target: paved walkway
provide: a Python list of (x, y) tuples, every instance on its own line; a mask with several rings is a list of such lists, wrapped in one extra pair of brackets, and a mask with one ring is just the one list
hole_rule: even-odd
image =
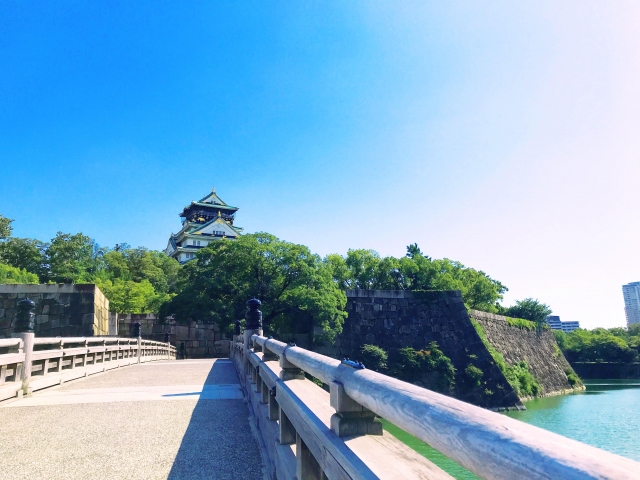
[(0, 404), (0, 447), (3, 458), (0, 476), (4, 480), (29, 478), (40, 479), (228, 479), (257, 480), (262, 478), (262, 466), (259, 451), (248, 422), (249, 412), (244, 402), (232, 362), (226, 359), (154, 362), (126, 367), (35, 393), (32, 397), (6, 404)]

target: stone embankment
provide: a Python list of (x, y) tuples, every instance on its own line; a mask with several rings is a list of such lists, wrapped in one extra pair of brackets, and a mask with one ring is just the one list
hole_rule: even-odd
[[(347, 309), (349, 314), (344, 326), (343, 332), (332, 346), (313, 347), (317, 352), (337, 358), (347, 357), (358, 358), (362, 345), (369, 344), (377, 345), (389, 352), (406, 347), (423, 350), (434, 340), (456, 369), (455, 389), (451, 393), (457, 398), (491, 409), (522, 408), (521, 400), (514, 389), (509, 383), (476, 330), (459, 291), (446, 291), (428, 292), (352, 290), (347, 292)], [(551, 331), (539, 333), (509, 325), (504, 317), (472, 311), (471, 314), (484, 329), (487, 340), (505, 359), (509, 365), (525, 360), (546, 395), (573, 391), (565, 372), (572, 369), (559, 351)], [(481, 384), (470, 389), (465, 373), (470, 365), (482, 371)]]
[(14, 323), (18, 302), (26, 298), (33, 300), (36, 304), (35, 314), (36, 318), (35, 333), (37, 337), (55, 337), (59, 336), (72, 337), (109, 335), (108, 317), (109, 302), (95, 285), (91, 284), (60, 285), (52, 284), (38, 285), (16, 284), (0, 285), (0, 338), (9, 338), (14, 332)]
[[(508, 364), (512, 365), (522, 361), (526, 362), (530, 370), (543, 390), (541, 396), (547, 396), (570, 393), (576, 389), (570, 385), (567, 374), (574, 371), (558, 347), (552, 330), (532, 330), (508, 324), (507, 317), (475, 310), (470, 310), (469, 315), (482, 326), (488, 341), (496, 350), (502, 354)], [(576, 388), (583, 389), (582, 385)]]

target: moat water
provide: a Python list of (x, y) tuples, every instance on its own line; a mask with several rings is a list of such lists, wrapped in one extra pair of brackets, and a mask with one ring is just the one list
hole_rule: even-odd
[[(513, 418), (640, 462), (640, 380), (591, 380), (585, 382), (587, 389), (582, 393), (537, 399), (525, 403), (528, 410), (504, 413)], [(471, 480), (477, 477), (419, 440), (385, 421), (384, 426), (389, 432), (456, 478), (462, 480)]]

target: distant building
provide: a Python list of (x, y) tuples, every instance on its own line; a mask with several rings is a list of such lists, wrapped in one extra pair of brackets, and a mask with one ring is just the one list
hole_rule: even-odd
[(554, 330), (561, 330), (566, 333), (570, 332), (579, 328), (580, 328), (579, 321), (561, 321), (559, 316), (553, 315), (547, 317), (546, 321), (550, 328)]
[(633, 282), (622, 286), (625, 308), (625, 313), (628, 326), (635, 323), (640, 323), (640, 282)]
[(171, 234), (165, 253), (168, 257), (176, 258), (180, 263), (184, 263), (194, 258), (198, 250), (205, 247), (213, 241), (224, 239), (235, 239), (239, 236), (243, 229), (233, 225), (237, 208), (228, 205), (218, 197), (214, 188), (210, 193), (197, 202), (193, 201), (185, 207), (180, 215), (182, 219), (182, 229), (176, 234)]

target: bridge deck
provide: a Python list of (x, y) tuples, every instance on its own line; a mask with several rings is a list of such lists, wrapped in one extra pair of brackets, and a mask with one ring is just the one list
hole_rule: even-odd
[(1, 445), (3, 453), (2, 478), (80, 479), (101, 478), (163, 479), (262, 479), (262, 465), (259, 450), (250, 429), (247, 408), (243, 400), (235, 370), (228, 359), (154, 362), (118, 369), (36, 393), (31, 397), (0, 405)]

